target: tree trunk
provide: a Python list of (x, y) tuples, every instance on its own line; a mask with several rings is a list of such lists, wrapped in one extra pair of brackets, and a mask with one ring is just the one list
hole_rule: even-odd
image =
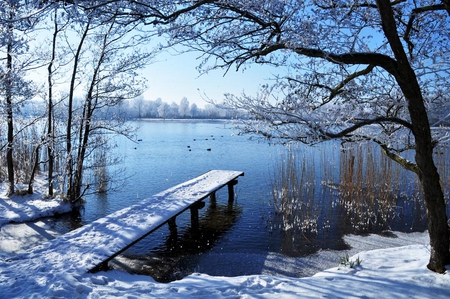
[(444, 273), (446, 270), (445, 265), (450, 264), (449, 241), (450, 234), (447, 222), (446, 207), (437, 172), (432, 166), (434, 165), (424, 166), (427, 169), (422, 169), (422, 175), (421, 182), (423, 187), (427, 209), (428, 223), (428, 229), (430, 237), (430, 243), (431, 247), (430, 254), (430, 260), (427, 266), (430, 270), (440, 273)]
[(397, 62), (397, 70), (396, 79), (408, 103), (408, 110), (410, 115), (412, 126), (412, 132), (415, 138), (416, 150), (415, 159), (419, 170), (418, 175), (423, 188), (425, 202), (426, 202), (431, 251), (429, 264), (427, 266), (430, 270), (442, 273), (446, 271), (445, 265), (450, 264), (450, 234), (447, 223), (446, 206), (440, 181), (440, 177), (433, 159), (433, 149), (430, 125), (421, 90), (415, 74), (410, 64), (399, 37), (396, 27), (393, 11), (389, 0), (376, 0), (382, 21), (383, 30), (388, 40)]
[[(447, 222), (446, 206), (439, 175), (433, 159), (433, 148), (430, 127), (425, 107), (421, 95), (417, 93), (417, 97), (409, 96), (409, 109), (413, 126), (413, 133), (415, 138), (416, 150), (415, 160), (419, 169), (419, 177), (423, 190), (426, 204), (428, 221), (428, 230), (430, 238), (430, 260), (427, 266), (430, 270), (443, 274), (446, 270), (445, 265), (450, 264), (450, 233)], [(405, 82), (418, 82), (411, 77)], [(415, 90), (410, 85), (408, 90)], [(407, 87), (407, 84), (403, 84)]]
[(31, 172), (29, 181), (28, 185), (28, 189), (27, 193), (29, 194), (33, 194), (33, 186), (35, 175), (38, 169), (39, 163), (39, 158), (40, 144), (36, 145), (34, 152), (34, 160), (33, 167)]
[(86, 149), (88, 145), (88, 142), (90, 130), (90, 109), (91, 99), (89, 94), (85, 103), (83, 111), (83, 119), (81, 123), (79, 135), (79, 144), (76, 167), (74, 175), (73, 187), (75, 200), (72, 204), (78, 206), (81, 199), (82, 194), (81, 190), (83, 178), (83, 167), (86, 153)]
[(53, 65), (55, 60), (56, 52), (56, 46), (58, 30), (58, 11), (59, 10), (55, 9), (54, 14), (54, 29), (52, 43), (52, 54), (50, 62), (48, 68), (48, 111), (47, 120), (48, 124), (47, 131), (47, 139), (48, 167), (48, 194), (51, 198), (53, 195), (53, 181), (54, 159), (53, 147), (54, 145), (54, 137), (53, 114)]
[[(12, 55), (11, 56), (12, 49), (12, 45), (10, 40), (7, 46), (7, 66), (6, 83), (6, 100), (7, 122), (7, 152), (6, 157), (7, 163), (8, 181), (9, 185), (8, 187), (7, 196), (13, 195), (14, 191), (15, 178), (14, 175), (13, 152), (14, 131), (13, 120), (12, 93)], [(13, 29), (12, 25), (9, 25), (8, 28), (11, 35), (13, 34)], [(10, 17), (12, 18), (12, 14)]]
[(72, 139), (72, 129), (73, 107), (74, 96), (75, 86), (75, 82), (78, 71), (78, 65), (81, 53), (82, 47), (90, 29), (90, 21), (86, 25), (86, 26), (78, 46), (74, 59), (74, 65), (72, 73), (69, 95), (68, 104), (68, 114), (66, 139), (67, 157), (66, 165), (67, 183), (67, 192), (70, 203), (71, 201), (72, 207), (77, 208), (73, 205), (77, 200), (77, 196), (74, 189), (73, 168), (73, 156)]

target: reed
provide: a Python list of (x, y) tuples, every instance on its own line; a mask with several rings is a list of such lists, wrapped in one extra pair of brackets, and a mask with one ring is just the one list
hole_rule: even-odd
[(314, 158), (308, 158), (294, 145), (290, 145), (285, 153), (282, 154), (281, 163), (278, 164), (272, 187), (273, 205), (276, 216), (282, 220), (278, 222), (281, 230), (286, 231), (317, 232), (317, 224), (319, 213), (319, 206), (316, 202), (316, 182), (315, 163)]
[[(344, 231), (355, 233), (376, 232), (392, 229), (392, 225), (405, 225), (405, 230), (413, 230), (417, 224), (426, 218), (426, 211), (421, 188), (417, 175), (404, 169), (399, 165), (381, 153), (380, 149), (372, 143), (360, 143), (358, 144), (347, 144), (340, 147), (339, 155), (336, 155), (337, 146), (327, 146), (309, 151), (299, 146), (291, 145), (281, 154), (274, 171), (272, 187), (272, 203), (275, 216), (271, 219), (273, 227), (286, 231), (317, 233), (321, 229), (325, 229), (335, 226), (345, 226)], [(450, 150), (446, 147), (436, 151), (435, 160), (441, 176), (441, 180), (447, 203), (449, 200), (450, 171), (449, 164)], [(412, 151), (407, 158), (414, 161)]]
[(346, 209), (345, 221), (357, 231), (363, 231), (370, 230), (373, 226), (384, 227), (390, 217), (394, 217), (397, 200), (399, 195), (395, 190), (399, 190), (400, 180), (400, 173), (392, 163), (392, 162), (374, 152), (374, 150), (369, 144), (361, 144), (357, 145), (351, 145), (342, 150), (340, 160), (340, 171), (339, 194), (338, 201)]

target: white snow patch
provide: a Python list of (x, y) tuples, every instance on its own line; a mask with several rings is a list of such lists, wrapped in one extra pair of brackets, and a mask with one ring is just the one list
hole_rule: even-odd
[[(8, 198), (6, 195), (6, 187), (3, 183), (0, 187), (0, 226), (6, 223), (15, 222), (22, 222), (29, 221), (43, 217), (66, 213), (71, 210), (70, 204), (63, 201), (61, 197), (57, 197), (50, 199), (45, 199), (45, 195), (41, 192), (44, 190), (45, 184), (44, 180), (37, 178), (34, 183), (34, 194), (19, 195), (15, 194)], [(16, 189), (21, 190), (25, 190), (25, 186), (17, 185)]]
[[(297, 278), (284, 276), (258, 275), (246, 275), (233, 277), (213, 276), (199, 273), (195, 273), (180, 280), (165, 284), (156, 282), (150, 277), (139, 275), (132, 275), (117, 270), (92, 274), (81, 273), (77, 271), (83, 264), (92, 262), (93, 255), (87, 253), (83, 256), (84, 260), (75, 265), (70, 262), (70, 250), (65, 253), (69, 258), (63, 258), (55, 253), (67, 237), (61, 236), (49, 243), (45, 243), (44, 239), (37, 240), (44, 243), (23, 253), (9, 253), (0, 256), (0, 297), (11, 298), (200, 298), (370, 298), (450, 298), (450, 271), (440, 275), (426, 269), (429, 257), (428, 237), (426, 233), (405, 234), (394, 232), (397, 238), (390, 238), (373, 235), (365, 237), (349, 235), (345, 237), (345, 241), (354, 248), (350, 260), (362, 259), (361, 265), (353, 268), (338, 266), (339, 260), (334, 252), (320, 251), (317, 256), (332, 263), (334, 258), (335, 266), (309, 277)], [(10, 243), (13, 252), (20, 251), (12, 235), (5, 237), (12, 230), (18, 237), (29, 238), (26, 226), (9, 227), (3, 224), (11, 221), (24, 222), (49, 212), (48, 202), (44, 200), (30, 199), (31, 203), (15, 199), (11, 202), (1, 197), (0, 218), (1, 231), (6, 233), (0, 237), (2, 246), (7, 247)], [(100, 222), (96, 223), (99, 235), (107, 229), (112, 229), (111, 238), (99, 246), (98, 251), (108, 252), (112, 243), (120, 241), (121, 232), (115, 230), (122, 225), (111, 218), (107, 221), (113, 224), (107, 228)], [(280, 255), (269, 254), (265, 262), (266, 269), (272, 267), (288, 267), (293, 262), (305, 260), (297, 259), (283, 259)], [(96, 238), (96, 234), (83, 234), (81, 230), (71, 236), (79, 242), (89, 242)], [(53, 237), (43, 222), (38, 230), (48, 237)], [(371, 249), (400, 244), (407, 246), (371, 250)], [(46, 250), (49, 246), (55, 248), (54, 252)], [(242, 267), (236, 259), (235, 268)], [(55, 207), (54, 211), (62, 211)]]

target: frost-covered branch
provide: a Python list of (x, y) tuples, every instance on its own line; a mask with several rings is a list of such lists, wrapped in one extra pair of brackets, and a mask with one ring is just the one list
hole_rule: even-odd
[(416, 163), (414, 163), (406, 159), (388, 148), (388, 146), (382, 143), (379, 144), (381, 148), (383, 153), (391, 159), (398, 163), (406, 169), (411, 171), (417, 174), (419, 174), (419, 169)]
[(387, 123), (392, 123), (401, 125), (409, 129), (411, 129), (411, 124), (406, 121), (399, 118), (393, 117), (377, 117), (377, 118), (361, 120), (357, 122), (349, 127), (341, 131), (336, 133), (328, 132), (321, 130), (321, 133), (329, 138), (335, 139), (345, 137), (349, 135), (351, 133), (365, 126), (368, 126), (374, 124), (379, 124), (389, 122)]

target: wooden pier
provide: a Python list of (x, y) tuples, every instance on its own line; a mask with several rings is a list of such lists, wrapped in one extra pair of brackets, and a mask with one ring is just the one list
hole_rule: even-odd
[[(160, 211), (161, 218), (156, 221), (150, 221), (145, 229), (146, 233), (129, 239), (124, 246), (117, 247), (112, 255), (105, 257), (103, 261), (89, 270), (90, 273), (107, 269), (107, 263), (112, 259), (156, 230), (167, 223), (172, 234), (177, 233), (176, 217), (182, 213), (189, 209), (191, 216), (191, 225), (193, 229), (197, 229), (199, 224), (199, 210), (206, 206), (203, 200), (209, 197), (214, 204), (216, 200), (215, 192), (226, 186), (228, 187), (228, 203), (232, 204), (234, 200), (234, 186), (238, 183), (237, 178), (245, 173), (238, 171), (212, 170), (211, 171), (161, 192), (143, 201), (137, 211), (139, 215), (136, 215), (135, 209), (120, 216), (120, 218), (129, 219), (137, 217), (144, 217), (147, 210), (149, 211), (148, 217), (152, 218), (156, 211)], [(156, 203), (150, 210), (145, 206), (149, 203)], [(123, 229), (133, 229), (133, 227), (123, 227)], [(115, 213), (109, 216), (114, 217)], [(177, 207), (173, 210), (174, 205)]]
[(118, 211), (56, 238), (29, 251), (2, 265), (8, 268), (3, 270), (19, 279), (25, 274), (23, 269), (43, 267), (37, 263), (42, 263), (54, 273), (64, 273), (76, 276), (105, 269), (109, 261), (148, 235), (167, 223), (172, 231), (176, 230), (176, 217), (185, 211), (189, 209), (191, 213), (191, 225), (198, 226), (198, 210), (204, 206), (203, 199), (211, 197), (212, 204), (215, 200), (215, 192), (227, 185), (229, 193), (228, 201), (231, 205), (234, 199), (234, 187), (239, 177), (245, 174), (240, 171), (212, 170), (199, 176), (161, 192), (144, 200), (139, 203)]

